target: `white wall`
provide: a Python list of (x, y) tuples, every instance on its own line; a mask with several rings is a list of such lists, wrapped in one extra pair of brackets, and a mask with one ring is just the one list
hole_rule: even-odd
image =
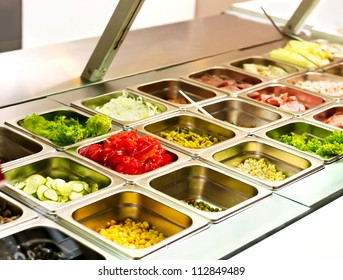
[[(101, 35), (119, 0), (23, 0), (23, 48), (29, 48), (92, 37)], [(195, 14), (196, 0), (145, 0), (145, 1), (131, 29), (135, 29), (193, 19)]]

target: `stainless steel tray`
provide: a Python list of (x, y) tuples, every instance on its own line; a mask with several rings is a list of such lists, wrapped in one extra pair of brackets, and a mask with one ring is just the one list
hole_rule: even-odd
[[(181, 111), (169, 115), (166, 117), (157, 119), (153, 122), (143, 124), (136, 127), (139, 131), (153, 135), (157, 139), (169, 146), (185, 153), (191, 156), (198, 156), (207, 150), (211, 149), (219, 145), (224, 145), (233, 139), (245, 135), (245, 133), (236, 129), (228, 124), (224, 125), (215, 123), (217, 122), (213, 119), (205, 116), (192, 113), (192, 112)], [(178, 138), (176, 134), (172, 141), (161, 136), (160, 133), (173, 131), (180, 128), (185, 128), (190, 130), (199, 135), (206, 135), (217, 138), (219, 142), (210, 146), (202, 148), (194, 148), (175, 142)], [(197, 142), (191, 139), (190, 142), (195, 143)]]
[(342, 101), (337, 103), (331, 103), (326, 106), (323, 107), (319, 110), (317, 110), (308, 114), (305, 114), (303, 117), (308, 120), (317, 122), (321, 125), (326, 126), (330, 128), (341, 129), (343, 128), (343, 123), (341, 120), (343, 116), (343, 105)]
[[(208, 163), (240, 175), (240, 177), (247, 178), (256, 182), (269, 189), (277, 190), (299, 179), (323, 168), (323, 162), (307, 155), (288, 148), (271, 141), (269, 141), (260, 137), (248, 136), (243, 139), (231, 143), (227, 147), (223, 148), (203, 154), (200, 159)], [(252, 158), (257, 160), (264, 158), (276, 167), (277, 171), (281, 172), (286, 175), (284, 179), (275, 181), (263, 179), (241, 171), (236, 167), (248, 158)]]
[[(89, 162), (78, 159), (64, 152), (53, 152), (27, 161), (25, 164), (20, 164), (3, 169), (6, 181), (4, 191), (32, 209), (45, 215), (54, 215), (59, 210), (77, 202), (77, 200), (86, 200), (102, 192), (102, 190), (108, 188), (119, 187), (123, 185), (124, 181), (120, 178), (97, 169), (91, 164)], [(29, 194), (15, 186), (16, 183), (26, 179), (28, 177), (34, 174), (39, 174), (45, 177), (50, 177), (54, 179), (58, 178), (63, 179), (66, 181), (75, 180), (79, 180), (86, 181), (90, 186), (97, 185), (93, 192), (91, 192), (77, 199), (64, 202), (57, 202), (45, 200), (41, 201), (37, 196)]]
[[(201, 216), (180, 206), (165, 198), (138, 186), (132, 185), (127, 185), (123, 188), (117, 189), (100, 197), (87, 202), (79, 203), (59, 212), (57, 218), (59, 222), (68, 228), (80, 234), (100, 247), (120, 258), (125, 259), (139, 259), (167, 246), (176, 241), (195, 234), (199, 231), (203, 230), (209, 226), (209, 221)], [(147, 222), (166, 237), (165, 239), (147, 248), (129, 248), (121, 245), (101, 235), (97, 230), (100, 228), (105, 227), (110, 220), (114, 220), (119, 223), (127, 218), (130, 218), (137, 222)]]
[[(296, 75), (289, 78), (284, 78), (283, 81), (293, 86), (299, 87), (300, 89), (324, 96), (328, 98), (338, 99), (336, 100), (342, 99), (343, 95), (343, 78), (341, 77), (335, 76), (331, 74), (319, 72), (307, 72), (305, 73)], [(332, 88), (329, 86), (332, 85)]]
[(16, 226), (0, 232), (0, 259), (5, 260), (34, 260), (38, 259), (45, 260), (107, 260), (116, 259), (115, 257), (85, 239), (81, 236), (72, 232), (64, 227), (46, 218), (40, 216), (36, 219)]
[[(80, 123), (84, 123), (91, 115), (85, 113), (77, 109), (66, 106), (61, 106), (52, 110), (39, 112), (37, 114), (42, 116), (48, 120), (53, 120), (57, 116), (65, 116), (68, 118), (78, 119)], [(52, 142), (48, 139), (44, 137), (35, 134), (20, 126), (19, 122), (25, 118), (25, 116), (13, 119), (7, 120), (4, 123), (20, 131), (25, 133), (30, 136), (51, 146), (56, 149), (62, 150), (88, 141), (91, 139), (96, 139), (103, 136), (102, 135), (95, 137), (85, 139), (73, 144), (67, 145), (62, 146)], [(114, 131), (120, 130), (121, 128), (111, 123), (111, 128), (109, 132), (105, 134), (105, 135)]]
[(340, 129), (329, 128), (319, 124), (315, 123), (303, 118), (293, 118), (284, 123), (275, 125), (267, 128), (263, 130), (257, 132), (256, 135), (265, 138), (267, 138), (275, 143), (292, 149), (300, 152), (309, 156), (314, 157), (326, 164), (331, 163), (341, 158), (343, 154), (338, 155), (329, 157), (323, 157), (318, 155), (314, 153), (303, 151), (292, 146), (284, 143), (279, 140), (280, 135), (289, 135), (292, 133), (303, 134), (310, 138), (315, 138), (322, 139), (332, 134), (333, 130), (338, 130)]
[[(167, 170), (176, 163), (183, 162), (190, 160), (189, 156), (174, 149), (161, 144), (164, 149), (171, 155), (172, 159), (171, 163), (163, 166), (151, 171), (140, 174), (126, 174), (118, 172), (94, 161), (87, 158), (79, 154), (79, 150), (90, 145), (95, 144), (100, 144), (108, 138), (106, 137), (93, 142), (82, 145), (70, 148), (66, 150), (67, 153), (79, 159), (87, 161), (94, 165), (97, 169), (102, 170), (108, 173), (113, 174), (123, 179), (128, 182), (132, 182), (138, 178), (149, 176), (154, 173), (158, 170)], [(138, 131), (139, 136), (145, 135)], [(119, 132), (113, 133), (115, 134)]]
[[(229, 123), (238, 129), (243, 131), (248, 134), (268, 126), (271, 124), (282, 121), (292, 117), (291, 114), (266, 106), (240, 98), (234, 97), (227, 97), (202, 104), (201, 107), (210, 114), (220, 123), (224, 125)], [(189, 111), (204, 115), (199, 109), (200, 108), (192, 107), (187, 109)]]
[(151, 96), (169, 104), (182, 108), (186, 108), (193, 105), (180, 93), (180, 89), (190, 98), (197, 104), (201, 104), (206, 101), (216, 99), (226, 95), (225, 93), (202, 87), (196, 84), (194, 84), (188, 81), (187, 82), (180, 79), (176, 79), (170, 78), (171, 79), (166, 79), (154, 81), (149, 83), (138, 85), (128, 87), (129, 90), (137, 91), (137, 92)]
[(18, 216), (17, 218), (12, 220), (5, 223), (0, 224), (0, 232), (1, 232), (7, 229), (7, 228), (22, 224), (30, 220), (38, 218), (38, 213), (11, 197), (4, 193), (0, 191), (0, 206), (2, 210), (9, 209), (11, 212), (11, 217), (14, 216)]
[(232, 61), (223, 64), (226, 65), (231, 66), (235, 68), (240, 69), (246, 72), (247, 73), (255, 75), (260, 76), (265, 79), (276, 80), (286, 76), (270, 76), (262, 75), (258, 73), (254, 73), (250, 72), (245, 69), (244, 68), (244, 64), (254, 64), (260, 66), (269, 67), (269, 66), (281, 68), (283, 70), (288, 74), (285, 75), (289, 76), (304, 70), (294, 65), (289, 64), (284, 62), (273, 60), (269, 58), (266, 58), (262, 56), (250, 56), (252, 57), (247, 57), (245, 58)]
[[(238, 96), (245, 99), (265, 105), (272, 108), (276, 108), (281, 111), (285, 112), (290, 113), (296, 116), (300, 116), (306, 113), (313, 111), (330, 102), (333, 102), (333, 100), (305, 91), (293, 86), (281, 83), (275, 83), (271, 82), (271, 83), (266, 84), (249, 91), (240, 93)], [(299, 106), (295, 106), (293, 111), (293, 106), (291, 106), (291, 109), (280, 107), (280, 103), (281, 104), (286, 102), (282, 102), (285, 98), (288, 104), (292, 104), (289, 98), (295, 98), (299, 103), (303, 104), (305, 108), (302, 110)], [(268, 102), (265, 101), (271, 98)]]
[[(272, 194), (270, 191), (257, 185), (236, 176), (232, 173), (226, 172), (199, 160), (194, 160), (175, 166), (166, 172), (156, 174), (153, 176), (134, 182), (143, 187), (153, 191), (173, 201), (183, 207), (195, 212), (216, 223), (235, 215)], [(190, 199), (198, 203), (205, 203), (212, 208), (212, 211), (203, 210), (187, 204)], [(219, 209), (218, 213), (213, 209)]]
[[(247, 74), (245, 71), (234, 70), (224, 66), (214, 66), (212, 67), (195, 72), (179, 77), (182, 79), (184, 79), (212, 89), (221, 91), (232, 96), (236, 96), (239, 92), (243, 92), (268, 80), (251, 74)], [(208, 78), (212, 82), (205, 82), (200, 80), (204, 77)], [(240, 88), (230, 86), (236, 85), (239, 84)], [(213, 82), (214, 79), (217, 82)]]
[(29, 136), (21, 132), (16, 130), (9, 126), (0, 124), (0, 164), (5, 167), (7, 166), (16, 164), (21, 162), (25, 162), (29, 158), (37, 156), (50, 152), (54, 150), (50, 145), (47, 145), (29, 137)]
[[(108, 93), (98, 96), (90, 98), (76, 100), (71, 102), (71, 106), (79, 109), (91, 114), (100, 113), (95, 109), (99, 106), (102, 106), (114, 99), (123, 96), (124, 94), (128, 94), (127, 96), (134, 99), (141, 98), (145, 102), (147, 102), (158, 108), (159, 112), (157, 115), (151, 116), (146, 118), (135, 120), (123, 120), (110, 116), (112, 115), (106, 115), (111, 118), (113, 122), (121, 127), (131, 127), (140, 123), (144, 121), (148, 121), (159, 115), (164, 115), (172, 111), (177, 110), (177, 107), (169, 104), (152, 99), (129, 90), (119, 90), (112, 92)], [(127, 108), (127, 111), (134, 109), (132, 108)]]

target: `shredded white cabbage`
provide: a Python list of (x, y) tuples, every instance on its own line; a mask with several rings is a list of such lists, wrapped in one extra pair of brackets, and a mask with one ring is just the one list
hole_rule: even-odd
[(143, 98), (139, 96), (138, 97), (130, 96), (127, 91), (123, 91), (123, 93), (120, 97), (110, 99), (110, 101), (101, 106), (96, 107), (95, 110), (113, 118), (124, 121), (134, 121), (142, 119), (159, 114), (161, 112), (158, 107), (147, 101)]

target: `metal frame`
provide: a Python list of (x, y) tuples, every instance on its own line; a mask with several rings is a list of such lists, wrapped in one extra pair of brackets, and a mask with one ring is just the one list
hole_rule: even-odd
[(291, 17), (285, 25), (283, 31), (284, 33), (289, 34), (298, 34), (303, 26), (305, 22), (308, 17), (316, 7), (320, 0), (303, 0), (298, 7)]
[(129, 30), (145, 0), (120, 0), (102, 35), (101, 36), (81, 76), (85, 80), (93, 82), (99, 81), (103, 78), (107, 71)]

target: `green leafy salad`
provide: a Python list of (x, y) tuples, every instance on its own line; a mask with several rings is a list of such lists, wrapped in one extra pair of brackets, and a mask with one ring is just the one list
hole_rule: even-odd
[(279, 140), (282, 142), (292, 146), (300, 150), (305, 151), (316, 154), (324, 158), (328, 158), (330, 157), (339, 155), (343, 153), (343, 133), (340, 131), (333, 131), (333, 133), (321, 139), (313, 137), (312, 139), (305, 134), (297, 133), (293, 132), (289, 135), (281, 135)]
[(105, 116), (97, 114), (89, 117), (85, 123), (81, 123), (78, 119), (68, 118), (65, 116), (57, 116), (52, 120), (47, 120), (42, 116), (37, 114), (33, 114), (27, 116), (19, 122), (20, 126), (35, 134), (45, 138), (57, 145), (63, 146), (73, 144), (87, 138), (98, 136), (109, 132), (111, 128), (111, 119)]

